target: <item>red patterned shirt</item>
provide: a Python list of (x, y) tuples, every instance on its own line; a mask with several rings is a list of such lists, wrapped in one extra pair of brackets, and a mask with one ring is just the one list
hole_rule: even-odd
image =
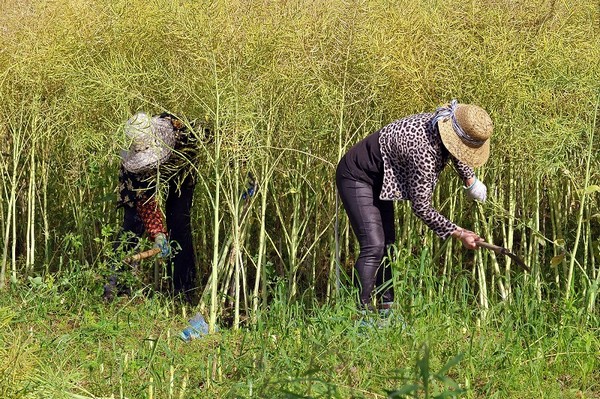
[(143, 201), (141, 200), (136, 202), (136, 210), (141, 219), (145, 229), (153, 241), (159, 233), (167, 234), (163, 221), (163, 215), (154, 197), (153, 197)]

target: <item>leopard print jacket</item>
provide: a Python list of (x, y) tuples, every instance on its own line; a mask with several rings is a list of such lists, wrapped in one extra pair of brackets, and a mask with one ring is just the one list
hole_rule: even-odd
[(410, 200), (413, 212), (443, 240), (459, 227), (449, 220), (432, 207), (432, 196), (440, 174), (450, 158), (458, 174), (464, 180), (475, 176), (473, 170), (468, 166), (450, 155), (443, 145), (437, 128), (432, 125), (431, 121), (435, 113), (424, 113), (409, 116), (393, 122), (382, 128), (379, 138), (379, 142), (384, 165), (383, 185), (380, 196), (380, 200)]

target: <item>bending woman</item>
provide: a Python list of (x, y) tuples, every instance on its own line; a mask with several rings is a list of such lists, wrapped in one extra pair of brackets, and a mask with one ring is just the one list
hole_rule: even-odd
[(437, 109), (435, 113), (425, 113), (408, 116), (393, 122), (366, 137), (351, 148), (341, 159), (336, 169), (336, 184), (345, 209), (360, 246), (360, 254), (355, 266), (360, 281), (360, 304), (370, 308), (374, 300), (379, 308), (388, 308), (393, 304), (394, 294), (391, 285), (391, 270), (386, 255), (387, 248), (395, 242), (395, 229), (393, 200), (410, 200), (413, 213), (418, 217), (442, 239), (446, 239), (450, 236), (460, 240), (467, 249), (476, 249), (476, 241), (481, 239), (476, 233), (462, 228), (449, 220), (432, 207), (432, 196), (440, 174), (448, 162), (452, 162), (465, 187), (468, 196), (482, 202), (486, 199), (487, 187), (475, 177), (473, 169), (485, 163), (489, 157), (490, 139), (493, 129), (493, 124), (487, 112), (476, 105), (459, 104), (454, 99), (449, 105)]
[[(145, 232), (161, 251), (160, 255), (173, 263), (167, 265), (167, 273), (171, 280), (171, 287), (176, 295), (182, 295), (186, 301), (191, 301), (196, 284), (196, 268), (191, 225), (191, 211), (196, 178), (193, 166), (198, 146), (194, 135), (180, 120), (171, 114), (165, 113), (151, 117), (144, 113), (137, 113), (129, 119), (125, 126), (125, 132), (131, 141), (130, 149), (122, 153), (122, 161), (119, 175), (118, 206), (124, 208), (121, 237), (129, 235), (132, 239), (126, 243), (126, 248), (131, 249)], [(121, 284), (117, 284), (117, 275), (112, 275), (104, 288), (104, 298), (110, 300), (122, 290)], [(163, 193), (165, 216), (157, 200), (157, 192)], [(179, 249), (172, 254), (170, 242), (176, 242)]]

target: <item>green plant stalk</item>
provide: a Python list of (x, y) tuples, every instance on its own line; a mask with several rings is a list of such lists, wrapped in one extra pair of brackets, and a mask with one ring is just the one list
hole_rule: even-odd
[(215, 150), (213, 162), (213, 168), (215, 180), (215, 189), (213, 207), (213, 250), (212, 271), (210, 283), (211, 288), (209, 324), (209, 332), (214, 333), (217, 321), (218, 287), (219, 239), (220, 228), (219, 224), (220, 218), (220, 206), (221, 174), (221, 139), (220, 128), (220, 89), (217, 74), (217, 70), (216, 61), (213, 53), (213, 63), (214, 83), (216, 100), (214, 137), (215, 143)]
[[(491, 258), (494, 275), (496, 282), (497, 287), (500, 294), (501, 299), (504, 301), (508, 299), (508, 295), (502, 279), (502, 274), (500, 270), (498, 261), (496, 255), (493, 251), (489, 251), (489, 255)], [(485, 220), (485, 216), (483, 210), (481, 206), (477, 205), (477, 206), (483, 227), (483, 234), (487, 242), (492, 243), (494, 242), (493, 235), (493, 231), (489, 227), (489, 223)]]
[[(290, 285), (289, 296), (290, 299), (295, 298), (297, 291), (297, 286), (296, 273), (299, 266), (297, 253), (299, 248), (300, 243), (299, 236), (306, 226), (308, 220), (306, 219), (299, 223), (300, 213), (300, 193), (292, 194), (293, 198), (292, 203), (293, 209), (291, 217), (292, 221), (291, 231), (288, 233), (286, 228), (286, 243), (289, 260), (288, 271), (288, 284)], [(279, 206), (277, 206), (278, 213), (282, 224), (285, 224), (286, 219), (281, 212)]]
[[(347, 146), (346, 140), (344, 138), (344, 133), (345, 131), (344, 126), (346, 87), (348, 60), (348, 54), (350, 51), (350, 46), (346, 50), (346, 61), (344, 65), (344, 70), (341, 88), (341, 99), (338, 114), (338, 127), (337, 132), (338, 140), (336, 164), (337, 164), (344, 154)], [(336, 192), (335, 203), (335, 215), (336, 219), (334, 232), (335, 236), (335, 261), (335, 289), (336, 295), (338, 294), (341, 286), (340, 275), (340, 268), (341, 268), (339, 252), (339, 203), (337, 189), (336, 185), (335, 194)], [(328, 283), (328, 287), (327, 289), (328, 293), (331, 291)]]
[[(17, 281), (16, 247), (17, 243), (17, 211), (16, 207), (17, 197), (17, 187), (21, 178), (15, 177), (19, 174), (18, 172), (20, 155), (20, 151), (22, 151), (22, 147), (16, 143), (14, 143), (13, 152), (13, 165), (11, 185), (11, 202), (12, 207), (11, 212), (11, 216), (12, 220), (11, 225), (11, 276), (13, 281)], [(9, 243), (8, 239), (5, 243)], [(18, 141), (20, 144), (20, 139)]]
[[(5, 203), (4, 198), (0, 196), (0, 226), (5, 226), (6, 222), (5, 213), (4, 215), (5, 209), (4, 210)], [(6, 272), (5, 267), (4, 269), (0, 263), (0, 290), (2, 290), (5, 284)], [(4, 159), (0, 158), (0, 174), (4, 176)], [(5, 188), (3, 178), (2, 180), (2, 187), (1, 191), (4, 192)]]
[[(476, 262), (474, 267), (476, 267), (479, 286), (479, 301), (481, 308), (481, 319), (486, 320), (487, 312), (489, 308), (489, 299), (488, 286), (486, 276), (486, 263), (483, 251), (475, 251), (475, 258)], [(480, 230), (481, 223), (479, 213), (475, 213), (475, 224), (477, 229)]]
[(259, 238), (257, 264), (257, 269), (253, 292), (253, 325), (257, 321), (256, 317), (260, 303), (259, 291), (262, 284), (262, 303), (267, 304), (267, 292), (266, 288), (267, 280), (267, 272), (265, 263), (266, 253), (266, 225), (267, 203), (267, 199), (269, 188), (270, 177), (267, 179), (267, 166), (266, 164), (261, 167), (264, 178), (261, 182), (258, 192), (261, 196), (260, 219)]
[(576, 256), (582, 231), (585, 207), (586, 196), (586, 189), (588, 188), (591, 174), (591, 163), (594, 147), (594, 132), (596, 128), (597, 115), (600, 104), (600, 94), (596, 100), (592, 124), (589, 131), (588, 140), (588, 148), (586, 161), (585, 178), (581, 195), (580, 205), (576, 233), (575, 240), (571, 254), (571, 258), (568, 271), (566, 285), (565, 300), (569, 300), (573, 290), (573, 286), (574, 268), (576, 260)]
[(26, 258), (26, 269), (29, 274), (33, 271), (35, 256), (35, 208), (36, 200), (35, 202), (36, 193), (35, 189), (36, 185), (36, 178), (35, 145), (36, 141), (32, 139), (30, 158), (30, 162), (28, 196), (27, 203), (28, 201), (27, 210), (27, 228), (26, 237), (27, 241), (26, 245), (27, 249)]
[[(300, 186), (298, 176), (294, 179), (294, 184), (290, 186), (290, 191), (287, 196), (291, 198), (291, 204), (292, 208), (291, 212), (284, 212), (279, 201), (275, 197), (275, 209), (281, 225), (288, 258), (287, 263), (287, 280), (289, 287), (289, 299), (294, 298), (297, 293), (297, 272), (300, 264), (299, 251), (302, 240), (308, 224), (309, 219), (303, 216), (309, 214), (314, 204), (307, 203), (306, 200), (303, 207), (303, 202), (302, 193), (294, 190)], [(287, 222), (291, 221), (291, 226), (287, 228)]]
[(41, 169), (42, 180), (41, 184), (42, 198), (41, 210), (43, 222), (44, 236), (44, 262), (46, 269), (47, 274), (50, 264), (50, 225), (48, 211), (48, 179), (49, 169), (46, 162), (44, 158), (42, 158)]
[(583, 247), (584, 249), (582, 271), (584, 272), (588, 285), (583, 292), (586, 297), (589, 298), (595, 289), (594, 284), (595, 277), (594, 260), (593, 243), (591, 225), (591, 220), (593, 212), (591, 201), (588, 201), (587, 206), (587, 213), (584, 230), (584, 240)]
[[(514, 229), (516, 210), (516, 180), (514, 176), (514, 171), (512, 167), (509, 167), (509, 185), (508, 192), (509, 190), (508, 201), (508, 224), (503, 246), (506, 248), (512, 248), (514, 240)], [(506, 259), (505, 276), (508, 291), (507, 293), (508, 297), (512, 297), (512, 289), (511, 272), (512, 259)]]
[[(260, 195), (261, 204), (260, 209), (260, 222), (258, 242), (256, 272), (256, 277), (254, 284), (252, 299), (252, 324), (256, 324), (260, 300), (259, 292), (262, 283), (262, 300), (263, 304), (267, 304), (267, 295), (266, 288), (267, 280), (265, 260), (266, 256), (266, 227), (267, 199), (271, 174), (266, 173), (269, 170), (266, 162), (261, 165), (261, 174), (262, 180), (260, 183), (258, 191), (255, 195)], [(266, 148), (270, 148), (271, 136), (271, 112), (269, 112), (269, 119), (266, 131), (267, 138), (266, 143)], [(265, 159), (270, 159), (270, 157), (265, 157)]]
[(239, 205), (240, 203), (237, 199), (240, 192), (239, 185), (239, 180), (238, 178), (240, 174), (239, 161), (237, 157), (234, 161), (234, 171), (233, 175), (234, 181), (234, 192), (232, 196), (233, 238), (233, 250), (235, 258), (235, 272), (234, 276), (235, 286), (234, 325), (233, 325), (234, 329), (238, 329), (240, 321), (240, 280), (242, 264), (241, 260), (240, 229), (240, 212)]
[(590, 314), (594, 312), (595, 308), (596, 299), (600, 282), (600, 270), (596, 271), (596, 266), (595, 259), (596, 257), (594, 249), (594, 242), (592, 236), (592, 232), (589, 219), (588, 217), (588, 223), (587, 234), (589, 246), (590, 260), (590, 264), (591, 276), (593, 281), (590, 285), (587, 309)]
[[(555, 243), (558, 238), (563, 236), (559, 226), (563, 226), (562, 225), (559, 220), (561, 214), (559, 210), (560, 204), (560, 200), (554, 197), (551, 189), (549, 195), (550, 215), (552, 232), (552, 236)], [(560, 291), (560, 273), (558, 268), (558, 264), (552, 264), (554, 275), (554, 282)], [(553, 244), (552, 248), (553, 252), (553, 258), (559, 255), (557, 245)]]
[[(11, 226), (13, 222), (13, 215), (16, 211), (14, 206), (15, 200), (15, 189), (14, 185), (11, 185), (11, 192), (8, 203), (7, 210), (7, 215), (5, 227), (4, 242), (1, 273), (0, 273), (3, 278), (0, 281), (0, 287), (3, 287), (4, 285), (6, 273), (6, 269), (8, 254), (8, 250), (10, 243), (10, 238)], [(11, 268), (11, 275), (13, 279), (16, 279), (16, 274)]]
[[(261, 299), (264, 306), (268, 303), (268, 293), (267, 286), (268, 282), (266, 264), (266, 247), (268, 235), (267, 228), (267, 220), (268, 196), (270, 193), (272, 180), (276, 165), (278, 165), (284, 155), (283, 151), (271, 162), (271, 142), (274, 131), (272, 130), (271, 111), (269, 111), (269, 122), (267, 128), (267, 141), (264, 149), (268, 153), (264, 157), (265, 161), (261, 165), (261, 171), (262, 179), (259, 185), (256, 195), (260, 195), (260, 223), (258, 252), (257, 263), (257, 277), (254, 282), (253, 299), (253, 321), (256, 321), (255, 317), (259, 308)], [(259, 290), (262, 292), (259, 297)]]
[(557, 270), (559, 274), (559, 280), (556, 286), (560, 289), (565, 289), (565, 287), (568, 271), (567, 241), (568, 233), (568, 222), (571, 216), (570, 209), (570, 204), (573, 200), (571, 186), (567, 183), (566, 193), (561, 197), (556, 199), (559, 205), (558, 210), (560, 213), (557, 219), (559, 227), (559, 234), (556, 238), (562, 238), (563, 241), (561, 250), (564, 255), (560, 264), (560, 270)]
[[(231, 254), (230, 247), (232, 244), (232, 239), (231, 235), (226, 236), (224, 245), (217, 257), (217, 286), (221, 288), (218, 292), (224, 293), (228, 289), (230, 280), (227, 279), (231, 277), (231, 262), (229, 262)], [(212, 284), (207, 284), (204, 289), (201, 299), (200, 308), (206, 307), (206, 300), (207, 296), (210, 300), (212, 289)], [(207, 281), (212, 282), (214, 271), (211, 267), (211, 272)], [(227, 298), (224, 295), (221, 303), (225, 303)], [(222, 276), (222, 281), (219, 286), (219, 280)]]
[[(450, 281), (452, 270), (452, 254), (454, 241), (450, 238), (445, 250), (443, 267), (442, 271), (442, 275), (444, 278), (442, 281), (440, 289), (440, 295), (443, 296), (447, 281)], [(458, 199), (458, 195), (449, 195), (449, 205), (448, 218), (452, 221), (456, 220), (456, 210)], [(449, 192), (451, 193), (456, 191), (454, 180), (449, 183), (450, 187)]]
[[(537, 235), (530, 235), (529, 262), (528, 264), (532, 266), (532, 272), (538, 300), (541, 300), (542, 294), (542, 286), (539, 256), (539, 245)], [(537, 176), (535, 182), (535, 208), (533, 224), (533, 228), (535, 232), (540, 231), (540, 203), (541, 199), (540, 192), (540, 183), (539, 176)]]
[(337, 195), (337, 189), (333, 191), (336, 198), (334, 201), (336, 209), (336, 212), (334, 228), (334, 233), (331, 241), (330, 242), (330, 248), (333, 248), (330, 252), (330, 258), (328, 274), (329, 278), (328, 279), (325, 296), (327, 303), (330, 303), (331, 300), (340, 293), (341, 283), (341, 264), (340, 255), (339, 232), (339, 212)]

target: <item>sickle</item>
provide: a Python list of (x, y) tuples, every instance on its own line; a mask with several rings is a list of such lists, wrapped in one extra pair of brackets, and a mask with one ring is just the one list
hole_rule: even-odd
[(530, 272), (530, 267), (526, 266), (522, 259), (518, 257), (518, 256), (507, 249), (484, 241), (480, 240), (475, 242), (478, 247), (485, 248), (494, 251), (495, 253), (507, 256), (514, 260), (518, 265), (528, 272)]

